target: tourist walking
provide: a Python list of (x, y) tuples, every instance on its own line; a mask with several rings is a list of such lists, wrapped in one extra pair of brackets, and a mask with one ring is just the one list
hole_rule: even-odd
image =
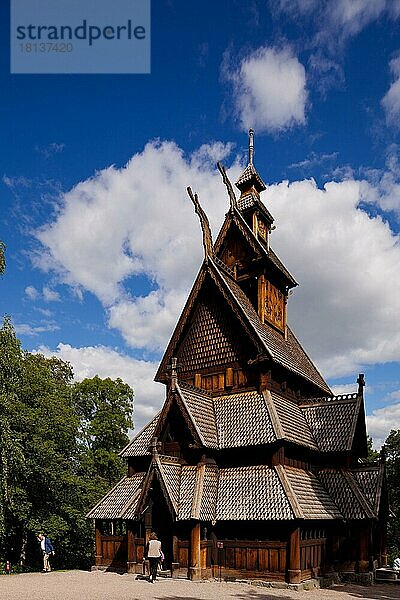
[(51, 540), (47, 536), (42, 533), (40, 533), (37, 538), (40, 544), (42, 554), (43, 558), (43, 572), (51, 572), (51, 567), (49, 559), (49, 556), (52, 555), (54, 556), (55, 552)]
[(148, 559), (149, 563), (149, 572), (150, 570), (149, 580), (152, 584), (156, 579), (158, 566), (163, 556), (161, 548), (161, 542), (157, 538), (156, 532), (152, 532), (146, 545), (145, 552), (145, 559)]

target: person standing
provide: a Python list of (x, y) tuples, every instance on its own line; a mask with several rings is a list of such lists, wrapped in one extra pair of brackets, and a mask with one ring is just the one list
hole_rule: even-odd
[(40, 533), (37, 538), (40, 544), (41, 549), (43, 558), (43, 572), (51, 572), (51, 566), (49, 560), (50, 554), (54, 556), (55, 552), (51, 540), (47, 536), (42, 533)]
[(150, 535), (149, 541), (147, 542), (145, 552), (145, 558), (149, 560), (149, 572), (150, 570), (149, 580), (152, 584), (156, 580), (157, 574), (158, 565), (162, 557), (161, 542), (157, 538), (156, 532), (152, 532)]

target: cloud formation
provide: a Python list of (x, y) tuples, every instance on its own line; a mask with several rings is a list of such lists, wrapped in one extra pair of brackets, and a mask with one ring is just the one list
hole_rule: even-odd
[(374, 439), (374, 448), (380, 449), (391, 431), (399, 429), (400, 425), (400, 403), (395, 403), (373, 411), (372, 415), (366, 417), (368, 434)]
[(399, 127), (400, 107), (400, 57), (390, 60), (389, 67), (394, 79), (388, 91), (383, 98), (381, 102), (385, 112), (388, 124)]
[[(110, 326), (118, 329), (132, 347), (161, 351), (172, 329), (189, 287), (202, 260), (201, 229), (185, 189), (189, 184), (198, 194), (215, 230), (221, 223), (228, 206), (225, 191), (214, 163), (230, 154), (233, 145), (219, 142), (202, 146), (188, 158), (173, 142), (151, 142), (123, 168), (109, 167), (76, 186), (62, 197), (60, 209), (53, 220), (39, 230), (36, 235), (42, 244), (42, 250), (35, 258), (35, 264), (46, 271), (55, 272), (61, 280), (76, 289), (84, 289), (96, 295), (106, 308)], [(149, 291), (138, 290), (138, 277), (146, 280)], [(240, 169), (235, 164), (231, 173), (238, 175)]]
[[(112, 167), (79, 184), (64, 196), (60, 212), (37, 234), (44, 247), (38, 264), (59, 274), (63, 281), (93, 293), (102, 301), (108, 316), (110, 327), (118, 329), (131, 347), (160, 352), (164, 349), (202, 260), (201, 234), (199, 224), (184, 189), (189, 184), (198, 192), (215, 232), (220, 226), (228, 205), (225, 190), (214, 165), (215, 158), (229, 152), (232, 148), (221, 144), (206, 146), (187, 158), (175, 144), (168, 142), (152, 142), (122, 169)], [(400, 360), (400, 279), (397, 274), (400, 261), (399, 238), (380, 216), (371, 217), (359, 205), (365, 199), (365, 182), (351, 179), (339, 182), (329, 182), (320, 190), (312, 179), (268, 186), (262, 198), (276, 220), (277, 230), (272, 234), (271, 244), (301, 285), (289, 300), (288, 311), (290, 323), (326, 377), (334, 377), (357, 373), (364, 365)], [(368, 185), (375, 195), (368, 200), (379, 206), (382, 189), (369, 181)], [(138, 276), (147, 281), (147, 288), (137, 287)], [(240, 169), (235, 162), (230, 176), (235, 179)]]
[(277, 48), (267, 46), (259, 48), (243, 59), (238, 68), (224, 64), (222, 68), (224, 77), (231, 82), (233, 90), (236, 115), (242, 128), (247, 131), (252, 126), (258, 131), (280, 132), (297, 125), (303, 125), (306, 120), (305, 113), (307, 97), (305, 69), (289, 47)]

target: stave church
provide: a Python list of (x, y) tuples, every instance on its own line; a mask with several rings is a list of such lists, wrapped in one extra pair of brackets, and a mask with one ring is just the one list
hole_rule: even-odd
[(298, 583), (328, 573), (362, 574), (386, 563), (386, 526), (388, 510), (384, 455), (378, 463), (368, 463), (363, 391), (365, 377), (359, 373), (354, 393), (335, 396), (289, 326), (289, 293), (298, 283), (270, 246), (274, 219), (260, 197), (266, 186), (253, 163), (254, 153), (253, 133), (250, 129), (248, 164), (235, 184), (240, 194), (235, 192), (224, 167), (218, 164), (229, 200), (229, 209), (215, 243), (197, 195), (188, 188), (203, 234), (204, 260), (154, 379), (165, 384), (165, 401), (160, 412), (144, 427), (120, 453), (127, 461), (127, 475), (86, 515), (94, 520), (96, 535), (95, 567), (141, 573), (145, 545), (153, 529), (161, 540), (167, 566), (173, 577), (187, 577), (194, 580), (218, 576)]

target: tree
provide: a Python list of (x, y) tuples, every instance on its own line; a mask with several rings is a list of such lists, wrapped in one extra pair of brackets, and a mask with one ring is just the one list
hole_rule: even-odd
[(127, 431), (131, 424), (133, 391), (120, 380), (102, 380), (98, 377), (74, 385), (72, 367), (61, 360), (23, 351), (8, 316), (0, 329), (0, 559), (32, 564), (39, 556), (36, 534), (42, 530), (51, 537), (57, 549), (56, 557), (59, 566), (86, 568), (93, 563), (93, 524), (84, 517), (86, 513), (121, 476), (123, 463), (117, 453), (127, 442)]
[(389, 497), (389, 503), (392, 515), (389, 519), (388, 528), (388, 541), (389, 553), (392, 559), (400, 555), (400, 429), (391, 431), (385, 443), (387, 480)]
[(132, 418), (134, 392), (130, 387), (119, 378), (114, 381), (109, 378), (103, 380), (96, 376), (91, 379), (86, 379), (74, 385), (73, 390), (73, 398), (75, 409), (80, 418), (79, 440), (81, 447), (81, 460), (82, 474), (96, 476), (106, 482), (108, 487), (123, 475), (125, 470), (125, 464), (117, 453), (129, 442), (128, 431), (133, 425)]
[(0, 241), (0, 275), (3, 275), (5, 271), (6, 264), (5, 259), (5, 249), (6, 247), (3, 241), (1, 239)]

